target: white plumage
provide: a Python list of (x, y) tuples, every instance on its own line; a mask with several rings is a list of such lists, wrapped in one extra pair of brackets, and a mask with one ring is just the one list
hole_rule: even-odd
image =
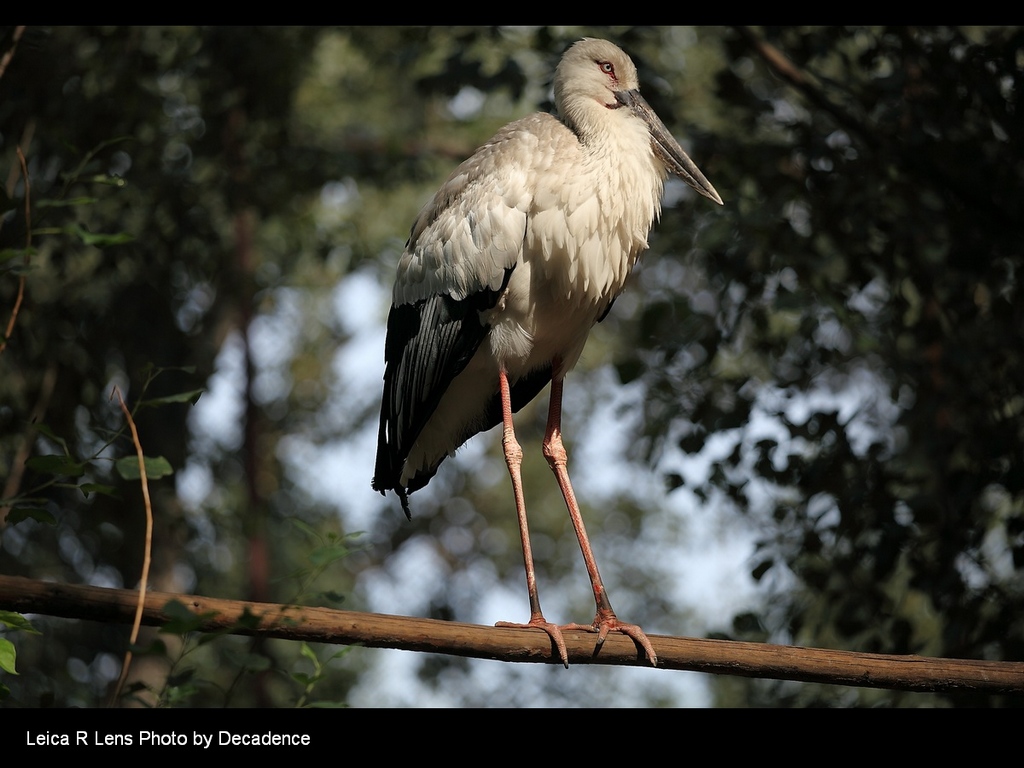
[(537, 596), (519, 476), (520, 451), (514, 436), (510, 414), (534, 398), (549, 381), (554, 381), (545, 452), (561, 484), (591, 575), (599, 612), (593, 626), (601, 643), (609, 630), (624, 631), (642, 644), (653, 663), (657, 657), (640, 628), (616, 620), (598, 576), (565, 469), (559, 422), (562, 377), (577, 363), (591, 327), (602, 318), (622, 290), (659, 214), (664, 181), (669, 173), (677, 174), (702, 194), (721, 204), (719, 196), (639, 94), (635, 67), (626, 54), (606, 40), (584, 39), (565, 52), (553, 80), (558, 117), (538, 113), (507, 125), (454, 171), (417, 217), (398, 267), (385, 351), (386, 369), (374, 487), (378, 491), (396, 490), (408, 515), (408, 494), (427, 484), (443, 459), (478, 432), (504, 422), (503, 442), (516, 496), (531, 602), (531, 623), (549, 632), (564, 664), (568, 659), (559, 628), (543, 620)]

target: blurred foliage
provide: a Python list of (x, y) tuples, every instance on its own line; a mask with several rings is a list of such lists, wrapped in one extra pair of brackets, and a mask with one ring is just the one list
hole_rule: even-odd
[[(684, 496), (697, 514), (719, 514), (758, 535), (750, 568), (765, 598), (723, 629), (724, 636), (866, 651), (1017, 660), (1024, 658), (1024, 415), (1021, 305), (1024, 32), (1017, 28), (349, 28), (29, 27), (0, 79), (0, 307), (5, 325), (23, 275), (26, 299), (0, 361), (0, 457), (4, 505), (38, 512), (0, 521), (2, 573), (120, 587), (138, 583), (144, 525), (139, 487), (114, 472), (115, 460), (134, 454), (109, 391), (118, 385), (136, 410), (146, 456), (164, 457), (175, 474), (151, 483), (157, 525), (151, 582), (159, 590), (376, 609), (383, 583), (427, 615), (472, 620), (484, 583), (524, 594), (514, 517), (501, 460), (473, 461), (496, 441), (479, 437), (414, 500), (414, 523), (369, 490), (372, 447), (361, 484), (330, 497), (309, 478), (331, 479), (316, 457), (374, 435), (380, 370), (357, 372), (344, 365), (363, 338), (335, 289), (387, 283), (415, 213), (448, 172), (501, 125), (534, 109), (549, 109), (550, 73), (566, 45), (583, 35), (612, 38), (635, 58), (645, 95), (725, 198), (717, 211), (673, 185), (638, 278), (598, 329), (566, 392), (568, 417), (577, 425), (602, 405), (611, 360), (619, 392), (641, 392), (629, 459), (665, 483), (608, 499), (581, 499), (604, 570), (613, 563), (617, 609), (651, 631), (681, 633), (691, 619), (689, 606), (673, 603), (672, 544), (689, 523), (658, 508)], [(347, 653), (328, 669), (331, 650), (227, 638), (174, 646), (165, 636), (139, 661), (133, 696), (146, 703), (283, 705), (341, 701), (377, 668), (371, 652)], [(102, 703), (127, 645), (127, 628), (38, 617), (32, 623), (46, 637), (17, 636), (19, 676), (5, 679), (15, 705)], [(536, 441), (546, 410), (542, 402), (517, 420), (527, 454), (524, 472), (545, 609), (580, 621), (593, 609), (574, 538)], [(512, 668), (490, 689), (467, 660), (425, 657), (413, 665), (418, 684), (460, 704), (622, 703), (617, 670), (586, 669), (584, 676)], [(958, 695), (927, 696), (721, 678), (712, 683), (718, 703), (733, 705), (887, 705), (1000, 704), (1004, 700)], [(628, 701), (672, 705), (673, 691), (647, 675)], [(761, 46), (770, 43), (793, 69), (773, 70)], [(710, 459), (711, 472), (695, 480), (687, 461)], [(19, 145), (31, 180), (27, 217)], [(368, 528), (361, 550), (349, 545), (355, 525)], [(12, 48), (15, 30), (0, 29), (0, 54)], [(372, 323), (383, 327), (387, 288)]]
[[(737, 623), (732, 636), (877, 652), (996, 659), (1024, 659), (1024, 454), (1022, 310), (1019, 277), (1024, 249), (1022, 222), (1024, 33), (1019, 29), (770, 28), (754, 33), (786, 56), (802, 79), (799, 84), (768, 67), (749, 34), (725, 34), (728, 65), (716, 75), (718, 93), (737, 130), (716, 133), (700, 156), (735, 217), (703, 225), (693, 210), (659, 230), (658, 250), (678, 250), (690, 289), (665, 292), (639, 309), (624, 344), (645, 350), (619, 362), (624, 377), (641, 376), (648, 386), (647, 450), (654, 455), (673, 445), (686, 454), (700, 454), (710, 437), (731, 430), (735, 445), (695, 494), (723, 493), (762, 527), (753, 575), (782, 585), (751, 629)], [(763, 703), (851, 701), (829, 691), (751, 684)], [(958, 703), (981, 704), (985, 699), (965, 695), (944, 697)]]

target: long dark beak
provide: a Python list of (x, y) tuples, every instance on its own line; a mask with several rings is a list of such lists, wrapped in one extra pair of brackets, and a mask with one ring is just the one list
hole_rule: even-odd
[(721, 205), (723, 201), (715, 189), (684, 151), (646, 101), (637, 90), (615, 92), (615, 95), (620, 104), (627, 107), (635, 114), (644, 120), (649, 129), (655, 154), (665, 163), (669, 171), (680, 177), (698, 192)]

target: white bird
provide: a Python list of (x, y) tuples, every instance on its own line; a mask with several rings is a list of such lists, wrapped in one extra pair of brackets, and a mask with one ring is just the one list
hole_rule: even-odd
[[(523, 548), (531, 612), (528, 624), (500, 622), (498, 626), (536, 627), (548, 632), (564, 665), (569, 665), (561, 628), (598, 631), (597, 650), (611, 631), (623, 632), (639, 644), (656, 667), (657, 655), (640, 627), (619, 621), (607, 598), (568, 476), (560, 424), (563, 377), (576, 365), (592, 326), (606, 315), (647, 243), (647, 236), (660, 211), (664, 181), (670, 173), (679, 176), (701, 194), (721, 204), (722, 199), (640, 95), (636, 66), (620, 48), (602, 39), (582, 39), (565, 52), (556, 70), (553, 89), (558, 116), (539, 113), (508, 124), (457, 168), (419, 213), (399, 263), (387, 327), (384, 384), (373, 489), (395, 491), (409, 516), (408, 495), (428, 483), (442, 461), (475, 434), (502, 423), (504, 456), (511, 476)], [(543, 450), (561, 489), (588, 568), (597, 607), (594, 624), (557, 626), (545, 620), (539, 602), (521, 481), (522, 450), (514, 435), (512, 414), (530, 401), (551, 381), (550, 405)]]

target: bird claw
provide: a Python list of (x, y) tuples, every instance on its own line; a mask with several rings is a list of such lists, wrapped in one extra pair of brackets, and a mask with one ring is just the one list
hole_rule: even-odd
[(565, 625), (561, 629), (570, 630), (583, 630), (598, 633), (595, 654), (602, 647), (609, 633), (613, 631), (624, 634), (640, 646), (645, 652), (652, 665), (657, 668), (657, 655), (645, 633), (638, 625), (622, 622), (613, 613), (605, 614), (598, 612), (592, 625), (576, 624)]
[(622, 622), (614, 614), (606, 615), (598, 614), (590, 625), (576, 623), (560, 626), (550, 623), (541, 615), (536, 615), (527, 623), (517, 623), (502, 621), (497, 622), (494, 626), (506, 628), (541, 629), (547, 633), (555, 645), (560, 659), (567, 670), (569, 666), (566, 646), (562, 634), (562, 630), (579, 630), (598, 633), (595, 652), (599, 651), (611, 631), (620, 632), (630, 638), (644, 650), (653, 667), (657, 667), (657, 655), (652, 645), (644, 632), (638, 625)]
[(528, 624), (500, 621), (495, 624), (496, 627), (515, 628), (537, 628), (543, 630), (548, 634), (555, 645), (560, 659), (565, 668), (568, 669), (569, 665), (567, 651), (560, 627), (547, 621), (543, 616), (538, 614), (532, 617)]

